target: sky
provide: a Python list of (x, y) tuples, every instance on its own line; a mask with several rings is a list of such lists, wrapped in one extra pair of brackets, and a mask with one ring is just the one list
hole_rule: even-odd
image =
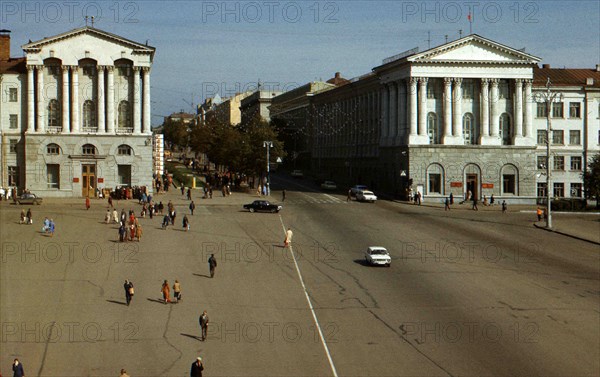
[[(95, 27), (156, 48), (151, 76), (153, 125), (161, 124), (164, 116), (180, 111), (192, 112), (197, 104), (218, 93), (222, 97), (255, 88), (259, 79), (265, 89), (286, 91), (311, 81), (330, 79), (338, 71), (347, 79), (368, 73), (384, 59), (415, 47), (422, 51), (456, 39), (469, 34), (470, 25), (473, 33), (534, 55), (553, 67), (592, 68), (600, 63), (600, 1), (569, 0), (513, 1), (283, 1), (276, 0), (254, 1), (23, 1), (1, 0), (0, 5), (0, 29), (11, 30), (11, 49), (13, 57), (23, 56), (21, 46), (30, 40), (34, 41), (86, 25), (85, 16), (95, 16)], [(470, 12), (472, 20), (471, 26), (467, 18)]]

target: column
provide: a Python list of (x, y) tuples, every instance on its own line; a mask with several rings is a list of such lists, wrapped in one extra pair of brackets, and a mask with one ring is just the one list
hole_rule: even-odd
[(388, 88), (385, 83), (382, 89), (381, 104), (382, 129), (381, 136), (382, 139), (388, 137), (388, 122), (389, 124), (388, 115), (388, 109), (389, 97)]
[(490, 136), (495, 139), (499, 139), (499, 118), (498, 109), (499, 93), (498, 89), (499, 79), (492, 79), (491, 82), (491, 117), (490, 122), (491, 134)]
[(143, 117), (142, 132), (147, 134), (151, 134), (151, 115), (150, 78), (150, 67), (144, 67), (143, 70)]
[(35, 132), (35, 98), (34, 93), (35, 95), (34, 87), (35, 83), (34, 76), (34, 71), (35, 67), (30, 65), (27, 66), (28, 77), (27, 92), (28, 96), (27, 115), (28, 113), (27, 126), (27, 132), (31, 133)]
[(452, 78), (444, 78), (444, 93), (443, 116), (444, 138), (444, 145), (448, 139), (452, 136), (452, 94), (451, 90)]
[(71, 126), (71, 133), (80, 133), (80, 126), (79, 122), (80, 117), (79, 98), (79, 89), (78, 72), (79, 66), (72, 66), (71, 69), (72, 73), (72, 77), (71, 104), (72, 111)]
[(464, 142), (464, 137), (463, 133), (462, 120), (463, 115), (462, 112), (462, 78), (454, 78), (453, 93), (453, 135), (458, 138)]
[(524, 92), (525, 100), (525, 111), (524, 122), (525, 136), (530, 139), (530, 141), (536, 142), (536, 135), (533, 134), (533, 115), (532, 108), (533, 104), (532, 89), (532, 80), (524, 80), (525, 88), (525, 94)]
[(62, 100), (62, 133), (70, 133), (70, 118), (69, 95), (69, 66), (62, 66), (62, 94), (61, 92)]
[(389, 108), (390, 114), (390, 120), (388, 132), (389, 138), (397, 136), (398, 113), (397, 104), (397, 89), (396, 84), (393, 82), (389, 84), (390, 92)]
[(107, 69), (107, 109), (106, 128), (106, 132), (110, 134), (115, 134), (115, 122), (114, 99), (114, 66), (108, 66)]
[(396, 82), (398, 92), (397, 107), (397, 116), (398, 120), (397, 122), (396, 139), (395, 144), (400, 144), (403, 140), (398, 139), (402, 133), (403, 138), (406, 134), (406, 119), (407, 114), (406, 107), (406, 87), (402, 81)]
[(44, 133), (46, 128), (45, 119), (45, 112), (44, 89), (44, 75), (43, 71), (44, 67), (43, 65), (36, 67), (37, 73), (37, 132)]
[(411, 78), (407, 83), (408, 97), (409, 119), (409, 127), (410, 131), (409, 136), (416, 136), (417, 134), (417, 82), (417, 78)]
[(481, 106), (480, 104), (481, 112), (481, 139), (487, 138), (490, 134), (489, 129), (490, 128), (489, 123), (489, 79), (481, 79)]
[(97, 110), (98, 132), (103, 133), (106, 131), (105, 126), (105, 112), (104, 81), (105, 83), (104, 76), (105, 72), (104, 71), (104, 66), (99, 65), (97, 68), (97, 103), (98, 101)]
[(141, 134), (140, 99), (140, 67), (134, 66), (133, 69), (133, 96), (134, 94), (133, 101), (133, 134)]
[(427, 136), (427, 86), (428, 78), (419, 78), (419, 91), (418, 95), (419, 99), (418, 120), (418, 132), (419, 136)]
[(515, 128), (515, 136), (518, 138), (523, 137), (523, 87), (521, 79), (515, 79), (515, 94), (516, 96), (515, 101), (515, 105), (513, 113), (514, 124)]

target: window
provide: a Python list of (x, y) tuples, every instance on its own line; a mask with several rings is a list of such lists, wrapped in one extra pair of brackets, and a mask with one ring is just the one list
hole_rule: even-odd
[(427, 171), (428, 179), (428, 185), (427, 189), (428, 194), (443, 194), (443, 184), (442, 186), (443, 178), (443, 168), (437, 164), (433, 164), (428, 167)]
[(570, 196), (572, 197), (576, 197), (580, 198), (583, 197), (582, 183), (571, 183), (570, 186)]
[(96, 126), (96, 118), (95, 114), (96, 114), (94, 101), (90, 100), (86, 100), (84, 103), (83, 108), (83, 127), (84, 129), (88, 128), (88, 129), (97, 127)]
[(502, 99), (509, 99), (510, 97), (510, 88), (509, 84), (507, 80), (501, 80), (498, 86), (499, 90), (499, 98)]
[(564, 197), (564, 183), (554, 183), (553, 188), (554, 188), (553, 195), (555, 197)]
[(540, 197), (546, 197), (547, 195), (547, 183), (545, 182), (538, 182), (537, 185), (537, 196)]
[(540, 145), (545, 145), (546, 143), (546, 137), (547, 131), (545, 130), (537, 130), (537, 144)]
[(16, 148), (18, 140), (16, 139), (10, 139), (9, 142), (9, 153), (16, 153)]
[(543, 118), (547, 117), (547, 107), (545, 102), (538, 102), (537, 105), (537, 117), (539, 118)]
[(582, 157), (580, 156), (571, 156), (570, 161), (570, 170), (577, 171), (581, 171), (582, 167)]
[(47, 154), (52, 155), (59, 155), (60, 153), (60, 149), (59, 145), (52, 143), (53, 144), (48, 144), (47, 149)]
[(569, 107), (569, 117), (572, 118), (580, 118), (581, 116), (581, 104), (578, 102), (570, 102)]
[(547, 165), (547, 157), (545, 156), (537, 156), (537, 168), (540, 169), (546, 169)]
[(117, 154), (120, 155), (128, 155), (128, 156), (132, 155), (132, 149), (130, 146), (126, 145), (120, 145), (117, 150)]
[(85, 144), (82, 148), (82, 154), (87, 155), (95, 155), (96, 153), (96, 148), (94, 145), (90, 144)]
[(60, 187), (60, 181), (59, 177), (60, 173), (60, 165), (56, 164), (47, 164), (47, 188), (50, 189), (59, 189)]
[(9, 88), (9, 102), (17, 102), (18, 100), (18, 93), (17, 88)]
[(564, 131), (562, 130), (553, 130), (552, 135), (552, 144), (564, 145)]
[(580, 130), (570, 130), (569, 133), (569, 144), (572, 145), (581, 145)]
[(565, 166), (565, 157), (563, 156), (554, 156), (553, 161), (553, 170), (564, 170)]
[(462, 98), (467, 99), (472, 99), (474, 96), (474, 84), (472, 80), (470, 79), (464, 79), (462, 85)]
[(11, 186), (19, 186), (19, 171), (17, 166), (8, 166), (8, 185)]
[(516, 167), (512, 165), (506, 165), (502, 167), (502, 194), (510, 194), (515, 195), (517, 192), (517, 174), (518, 172)]
[(477, 130), (474, 123), (474, 116), (470, 113), (466, 113), (463, 117), (463, 133), (465, 144), (473, 145), (477, 144), (478, 136)]
[(86, 65), (88, 66), (83, 66), (83, 73), (85, 76), (92, 77), (95, 75), (95, 67), (90, 65)]
[(55, 128), (60, 127), (61, 117), (60, 119), (59, 112), (59, 104), (57, 100), (53, 99), (49, 101), (48, 108), (48, 127), (51, 128)]
[(17, 129), (18, 127), (18, 115), (16, 114), (10, 114), (9, 119), (9, 128), (12, 129)]
[(503, 113), (500, 117), (499, 121), (500, 123), (500, 136), (502, 140), (502, 145), (511, 145), (512, 143), (512, 132), (510, 118), (508, 114), (507, 113)]
[(552, 103), (552, 117), (555, 118), (563, 118), (563, 111), (564, 105), (562, 102)]
[(437, 117), (435, 113), (429, 113), (427, 119), (428, 134), (429, 136), (430, 144), (440, 144), (441, 142), (441, 135), (439, 131), (440, 131), (438, 126)]
[(131, 184), (131, 165), (118, 165), (118, 179), (119, 185), (128, 186), (132, 185)]
[(131, 113), (129, 103), (129, 102), (124, 100), (119, 103), (118, 112), (118, 128), (122, 129), (126, 129), (131, 127)]

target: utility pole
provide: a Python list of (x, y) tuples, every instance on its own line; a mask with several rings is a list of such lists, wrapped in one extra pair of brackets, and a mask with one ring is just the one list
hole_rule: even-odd
[(264, 141), (262, 146), (267, 148), (267, 156), (266, 154), (267, 160), (267, 171), (266, 184), (266, 188), (267, 196), (271, 195), (270, 194), (270, 148), (274, 146), (273, 145), (272, 141)]

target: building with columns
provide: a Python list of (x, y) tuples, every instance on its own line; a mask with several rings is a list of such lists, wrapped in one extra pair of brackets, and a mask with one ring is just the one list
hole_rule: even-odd
[[(468, 192), (478, 198), (494, 196), (512, 203), (534, 203), (538, 197), (540, 174), (537, 165), (539, 130), (546, 128), (545, 119), (534, 113), (538, 106), (534, 88), (534, 77), (540, 58), (476, 35), (471, 35), (422, 52), (413, 49), (385, 60), (370, 73), (353, 80), (348, 84), (314, 96), (313, 125), (315, 129), (312, 145), (313, 168), (321, 174), (348, 184), (366, 184), (377, 190), (405, 197), (409, 188), (421, 193), (426, 200), (440, 201), (451, 193), (457, 198), (465, 197)], [(586, 129), (582, 133), (595, 135), (598, 131)], [(597, 122), (585, 126), (598, 128)], [(599, 150), (595, 143), (590, 150)], [(377, 88), (373, 94), (374, 81)]]
[[(117, 186), (145, 186), (152, 189), (152, 150), (150, 74), (155, 49), (98, 29), (86, 26), (62, 34), (26, 44), (22, 47), (25, 53), (25, 71), (3, 73), (2, 92), (16, 92), (17, 106), (11, 109), (2, 109), (3, 155), (9, 154), (8, 158), (2, 160), (3, 169), (7, 170), (7, 179), (3, 177), (2, 186), (16, 186), (21, 190), (26, 188), (43, 197), (60, 197), (95, 196), (98, 188), (113, 188)], [(4, 119), (17, 117), (17, 128)]]

